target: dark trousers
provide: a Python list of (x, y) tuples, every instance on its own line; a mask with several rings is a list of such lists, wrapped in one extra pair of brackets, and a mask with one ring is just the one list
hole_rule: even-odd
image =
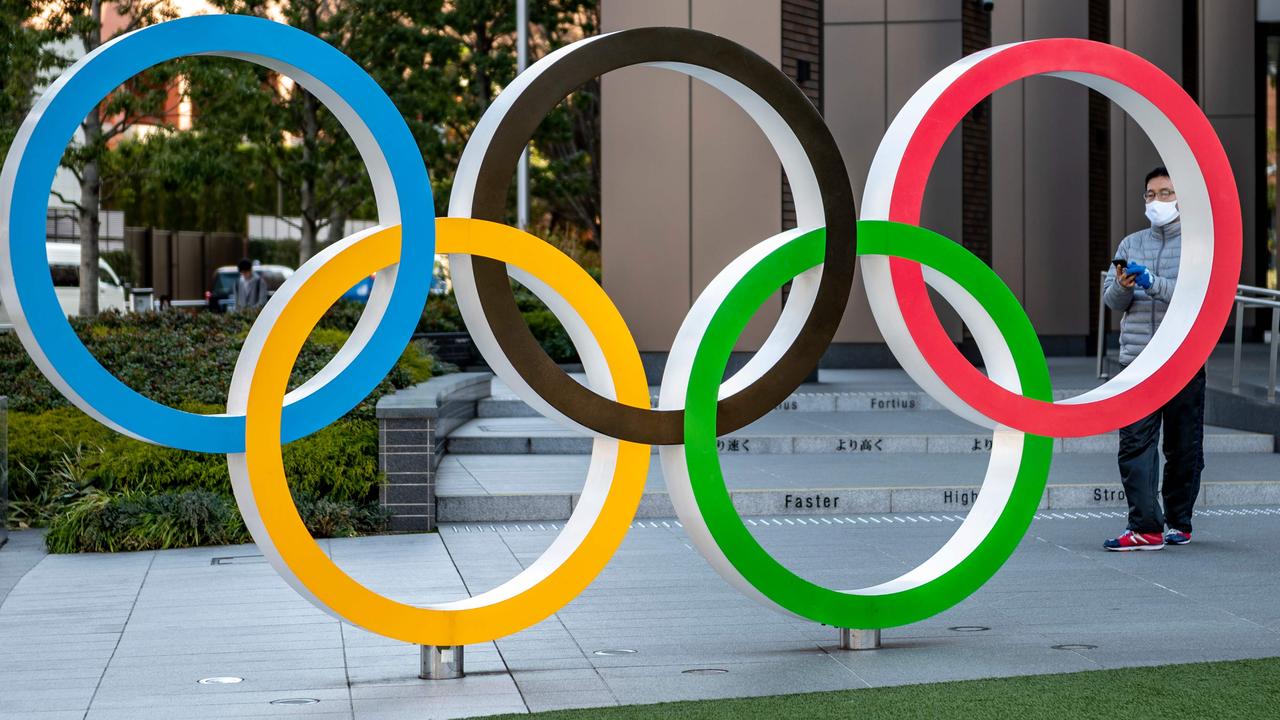
[[(1163, 533), (1166, 522), (1171, 529), (1190, 532), (1193, 507), (1199, 492), (1203, 458), (1203, 425), (1206, 371), (1202, 368), (1178, 394), (1150, 415), (1120, 429), (1118, 462), (1122, 481), (1129, 506), (1129, 529), (1141, 533)], [(1163, 486), (1159, 482), (1158, 438), (1162, 423), (1165, 461)]]

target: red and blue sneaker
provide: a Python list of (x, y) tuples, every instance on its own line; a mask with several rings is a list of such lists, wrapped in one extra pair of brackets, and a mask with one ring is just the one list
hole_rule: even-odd
[(1104, 548), (1110, 551), (1136, 551), (1159, 550), (1163, 549), (1165, 545), (1165, 536), (1161, 533), (1138, 533), (1127, 529), (1122, 535), (1104, 541)]
[(1164, 534), (1164, 540), (1166, 544), (1173, 545), (1185, 545), (1191, 543), (1191, 531), (1185, 532), (1171, 528)]

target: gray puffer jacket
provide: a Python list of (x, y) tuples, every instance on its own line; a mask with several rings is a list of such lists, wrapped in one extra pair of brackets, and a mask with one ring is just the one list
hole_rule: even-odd
[(1145, 265), (1152, 277), (1152, 286), (1146, 290), (1140, 287), (1126, 288), (1116, 281), (1113, 267), (1104, 284), (1106, 305), (1114, 311), (1124, 313), (1121, 323), (1120, 348), (1120, 362), (1124, 365), (1131, 363), (1151, 339), (1164, 316), (1175, 289), (1181, 250), (1181, 229), (1180, 218), (1160, 227), (1145, 229), (1125, 237), (1117, 249), (1115, 258)]

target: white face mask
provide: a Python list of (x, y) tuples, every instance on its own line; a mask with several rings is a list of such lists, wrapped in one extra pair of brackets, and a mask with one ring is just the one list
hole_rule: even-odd
[(1145, 215), (1151, 223), (1153, 227), (1161, 227), (1171, 222), (1178, 217), (1179, 213), (1176, 201), (1164, 201), (1154, 200), (1146, 204)]

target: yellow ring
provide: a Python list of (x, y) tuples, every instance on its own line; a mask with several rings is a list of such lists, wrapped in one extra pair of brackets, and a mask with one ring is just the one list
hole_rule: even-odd
[[(319, 266), (295, 291), (266, 332), (249, 383), (246, 409), (246, 452), (228, 456), (238, 502), (258, 545), (289, 583), (325, 610), (369, 631), (414, 644), (457, 645), (485, 642), (517, 632), (552, 615), (581, 592), (605, 566), (621, 542), (633, 518), (643, 492), (650, 458), (650, 446), (598, 437), (592, 455), (617, 452), (607, 490), (591, 502), (586, 493), (558, 542), (576, 521), (580, 537), (560, 561), (543, 562), (552, 551), (507, 583), (474, 598), (422, 608), (395, 601), (364, 587), (334, 564), (306, 530), (288, 490), (281, 454), (281, 408), (290, 375), (303, 343), (330, 305), (364, 276), (397, 263), (401, 229), (394, 225), (356, 240)], [(437, 222), (437, 252), (481, 255), (513, 265), (548, 284), (570, 304), (593, 334), (604, 355), (620, 402), (637, 407), (649, 407), (649, 393), (636, 344), (618, 311), (601, 287), (569, 258), (545, 242), (512, 227), (473, 219), (439, 218)]]

